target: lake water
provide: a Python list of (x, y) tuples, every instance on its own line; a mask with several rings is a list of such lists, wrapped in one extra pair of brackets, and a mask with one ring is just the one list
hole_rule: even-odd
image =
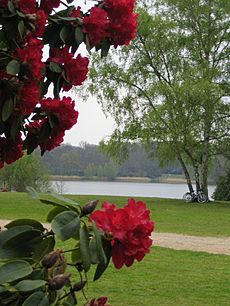
[[(184, 193), (188, 191), (187, 184), (175, 184), (153, 183), (145, 183), (123, 182), (112, 182), (78, 181), (53, 181), (53, 185), (55, 189), (59, 192), (67, 194), (98, 195), (108, 195), (131, 196), (153, 197), (170, 198), (176, 198), (181, 199)], [(209, 197), (214, 192), (215, 186), (209, 186)]]

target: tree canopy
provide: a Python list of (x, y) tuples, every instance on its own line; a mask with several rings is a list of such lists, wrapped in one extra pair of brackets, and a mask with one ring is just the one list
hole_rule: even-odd
[(165, 1), (142, 1), (138, 8), (139, 14), (139, 26), (136, 40), (127, 48), (115, 51), (111, 56), (103, 61), (99, 61), (96, 55), (90, 73), (91, 82), (87, 86), (91, 93), (96, 95), (103, 106), (104, 111), (113, 115), (117, 123), (117, 128), (106, 143), (108, 151), (115, 155), (126, 141), (138, 140), (151, 145), (152, 141), (157, 142), (159, 153), (163, 159), (178, 159), (184, 171), (190, 191), (193, 191), (191, 180), (191, 173), (188, 169), (188, 164), (192, 165), (193, 172), (197, 173), (196, 185), (208, 195), (207, 182), (210, 163), (220, 143), (229, 138), (230, 125), (229, 98), (229, 6), (226, 1), (216, 0), (167, 0)]

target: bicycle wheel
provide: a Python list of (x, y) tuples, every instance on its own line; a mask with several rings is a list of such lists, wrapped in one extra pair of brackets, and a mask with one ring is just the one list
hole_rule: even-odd
[(208, 202), (208, 198), (203, 192), (199, 192), (201, 193), (198, 193), (197, 198), (198, 202), (200, 203), (204, 203)]
[(188, 192), (185, 194), (184, 193), (183, 200), (187, 203), (188, 203), (192, 202), (193, 198), (191, 194)]

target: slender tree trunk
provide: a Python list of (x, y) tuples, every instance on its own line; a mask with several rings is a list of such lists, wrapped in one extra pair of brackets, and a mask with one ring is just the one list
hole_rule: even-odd
[(194, 193), (194, 191), (192, 183), (189, 172), (188, 171), (186, 165), (183, 160), (180, 154), (177, 154), (177, 158), (181, 165), (184, 173), (185, 175), (186, 180), (190, 193)]

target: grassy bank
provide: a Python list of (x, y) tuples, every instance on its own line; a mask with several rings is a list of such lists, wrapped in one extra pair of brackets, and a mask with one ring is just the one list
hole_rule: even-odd
[[(230, 202), (213, 202), (206, 204), (189, 204), (185, 203), (181, 200), (173, 199), (147, 198), (142, 197), (141, 200), (145, 201), (151, 211), (152, 220), (154, 220), (156, 224), (156, 231), (161, 232), (168, 232), (202, 236), (230, 236), (230, 229), (229, 225), (230, 215)], [(42, 221), (46, 221), (46, 216), (51, 207), (40, 203), (39, 201), (31, 199), (26, 193), (0, 193), (0, 219), (31, 218), (36, 218)], [(83, 204), (92, 199), (97, 199), (100, 201), (99, 208), (103, 201), (107, 201), (115, 203), (122, 207), (127, 201), (128, 197), (87, 195), (82, 196), (72, 195), (67, 197), (69, 197)]]
[[(230, 294), (230, 272), (229, 257), (221, 255), (212, 255), (200, 252), (178, 251), (156, 247), (153, 247), (151, 253), (147, 255), (142, 262), (134, 264), (131, 268), (123, 268), (118, 271), (110, 264), (109, 268), (98, 282), (89, 285), (89, 290), (86, 291), (87, 295), (92, 297), (97, 296), (108, 296), (112, 306), (164, 306), (168, 305), (185, 306), (215, 306), (228, 306)], [(83, 297), (82, 299), (80, 305), (83, 305)]]

